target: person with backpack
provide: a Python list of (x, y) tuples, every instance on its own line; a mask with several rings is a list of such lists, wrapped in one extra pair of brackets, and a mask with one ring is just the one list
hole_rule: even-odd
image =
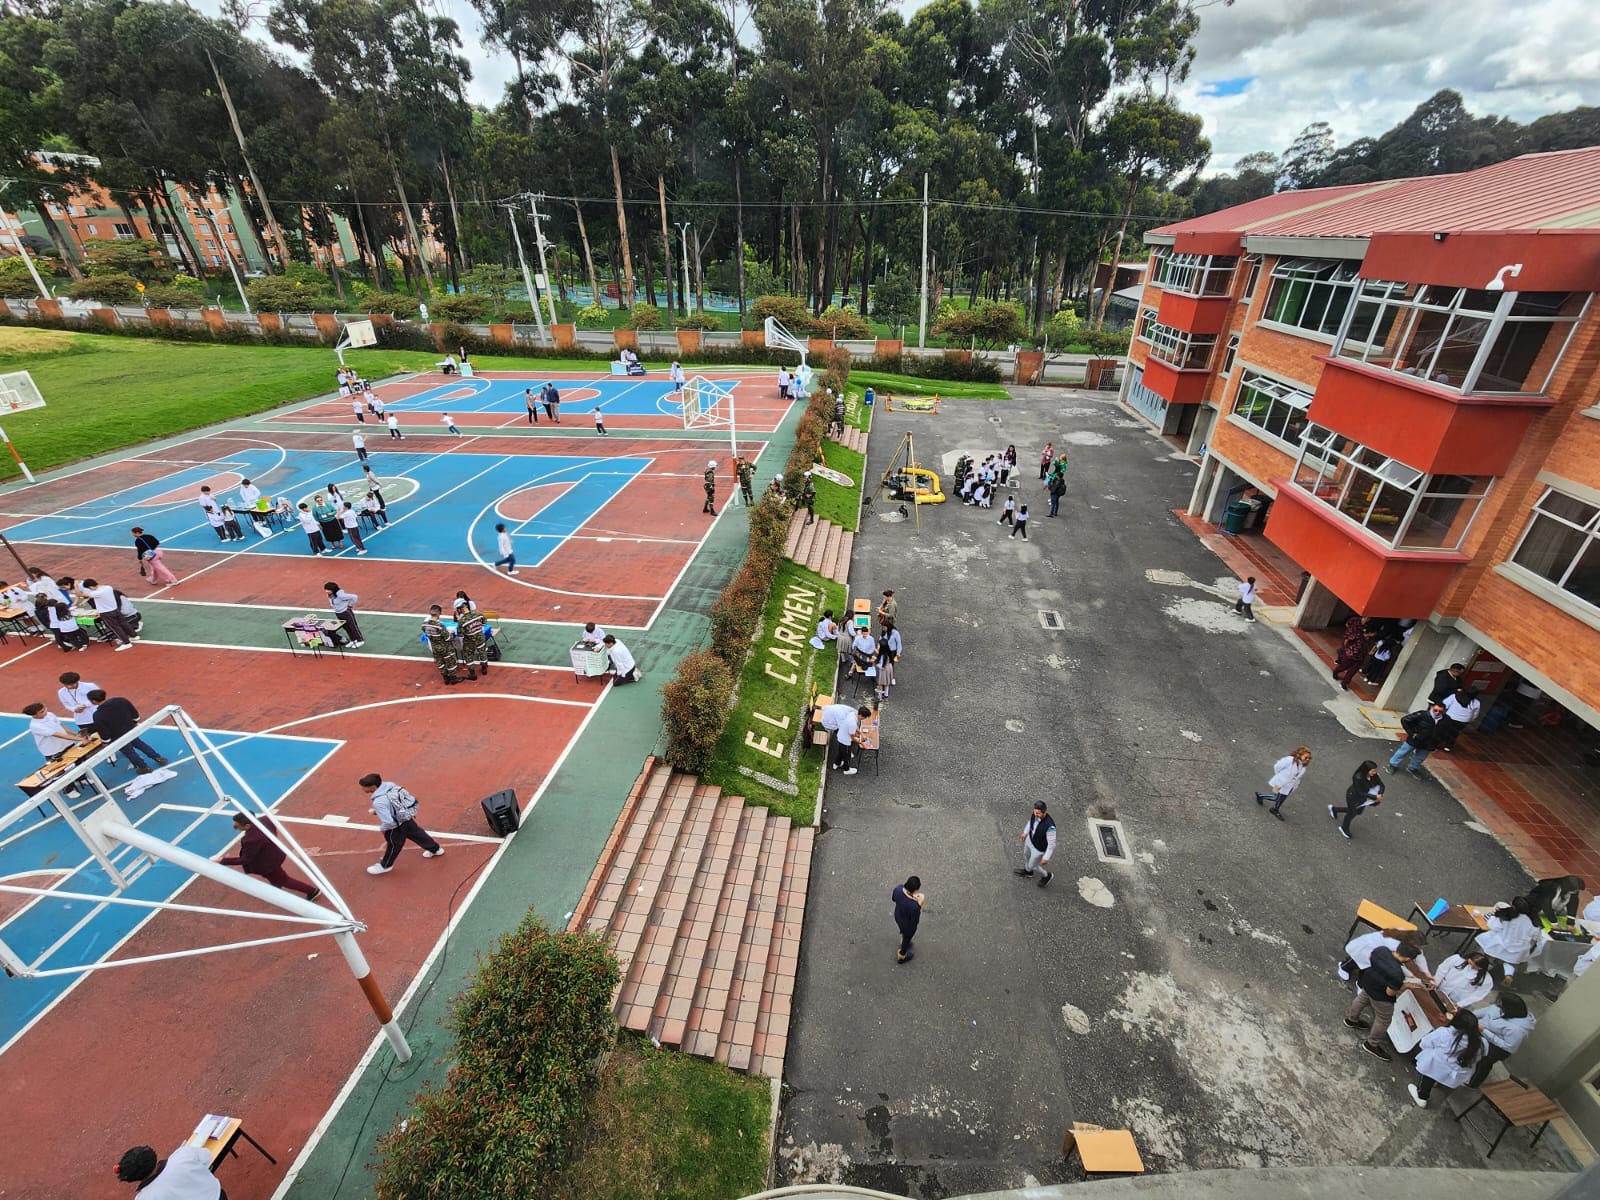
[[(1441, 703), (1433, 703), (1402, 717), (1401, 725), (1406, 737), (1387, 763), (1387, 773), (1394, 774), (1403, 764), (1413, 778), (1422, 779), (1420, 768), (1432, 751), (1438, 747), (1451, 724)], [(1406, 765), (1408, 755), (1411, 761)]]
[(1048, 494), (1050, 498), (1049, 517), (1054, 517), (1058, 515), (1060, 501), (1066, 490), (1063, 473), (1057, 471), (1050, 478), (1046, 485)]
[(380, 861), (367, 868), (367, 874), (378, 875), (388, 873), (393, 867), (406, 842), (413, 841), (422, 847), (422, 856), (426, 859), (440, 857), (445, 851), (417, 822), (418, 802), (411, 793), (397, 783), (384, 781), (378, 773), (369, 773), (359, 779), (359, 785), (370, 798), (371, 810), (378, 819), (385, 841), (385, 851)]
[(1422, 1038), (1416, 1061), (1419, 1082), (1408, 1084), (1408, 1091), (1417, 1107), (1426, 1108), (1435, 1084), (1454, 1089), (1469, 1083), (1483, 1054), (1484, 1044), (1476, 1014), (1467, 1009), (1459, 1009), (1447, 1025), (1433, 1030)]

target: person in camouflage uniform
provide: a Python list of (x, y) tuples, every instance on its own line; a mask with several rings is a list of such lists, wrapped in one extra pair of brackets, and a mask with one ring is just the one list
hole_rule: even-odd
[(490, 672), (485, 632), (486, 622), (484, 615), (475, 608), (467, 607), (458, 614), (458, 632), (461, 638), (460, 659), (470, 670), (475, 670), (485, 676)]
[(810, 471), (806, 471), (803, 476), (801, 492), (798, 503), (807, 510), (806, 526), (812, 524), (815, 519), (815, 509), (816, 491)]
[(716, 460), (710, 460), (704, 474), (704, 483), (705, 501), (702, 512), (715, 515), (716, 511), (714, 507), (716, 487)]
[[(456, 673), (461, 667), (452, 633), (441, 621), (442, 609), (437, 604), (430, 608), (429, 615), (422, 624), (422, 632), (426, 639), (435, 664), (439, 668), (445, 684), (452, 685), (461, 682)], [(476, 679), (476, 673), (469, 664), (468, 669), (468, 679)]]
[(748, 506), (754, 506), (753, 485), (755, 470), (754, 464), (740, 456), (736, 469), (739, 485), (744, 502)]

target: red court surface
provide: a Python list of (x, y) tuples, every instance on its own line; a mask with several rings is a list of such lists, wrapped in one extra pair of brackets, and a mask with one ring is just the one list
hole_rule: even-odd
[[(524, 566), (514, 578), (496, 571), (481, 532), (471, 560), (465, 527), (441, 532), (456, 548), (452, 561), (435, 561), (431, 551), (413, 552), (413, 529), (384, 534), (367, 555), (312, 556), (298, 527), (275, 535), (294, 552), (263, 555), (257, 542), (214, 543), (208, 534), (200, 544), (214, 549), (164, 548), (167, 565), (183, 582), (163, 589), (138, 576), (128, 520), (104, 522), (86, 544), (23, 542), (24, 558), (53, 575), (112, 581), (132, 597), (319, 610), (325, 607), (323, 584), (332, 578), (360, 597), (363, 612), (419, 613), (465, 588), (480, 607), (508, 618), (647, 627), (710, 530), (711, 519), (703, 513), (703, 471), (714, 454), (721, 465), (721, 501), (734, 489), (727, 444), (675, 439), (603, 438), (586, 432), (538, 437), (429, 435), (371, 442), (371, 466), (385, 484), (391, 521), (407, 515), (409, 499), (388, 482), (412, 474), (417, 458), (462, 455), (590, 460), (621, 456), (650, 462), (535, 566)], [(241, 431), (215, 434), (77, 472), (0, 499), (0, 529), (11, 529), (31, 518), (73, 508), (247, 450), (270, 450), (289, 459), (309, 453), (350, 457), (336, 472), (345, 481), (360, 475), (346, 434), (283, 430), (264, 434)], [(159, 537), (202, 521), (193, 484), (164, 495), (138, 520)], [(534, 515), (561, 494), (559, 486), (528, 489), (507, 499), (499, 511), (513, 523)], [(741, 450), (764, 470), (765, 442), (741, 439)], [(219, 496), (237, 485), (237, 472), (210, 475)], [(418, 502), (436, 499), (438, 489), (416, 493)]]
[[(514, 787), (523, 804), (540, 789), (603, 691), (565, 671), (497, 666), (488, 680), (448, 689), (422, 686), (417, 663), (355, 656), (330, 673), (322, 662), (286, 654), (143, 645), (126, 655), (63, 655), (47, 645), (21, 651), (15, 638), (0, 663), (6, 696), (52, 699), (65, 662), (149, 711), (164, 703), (180, 703), (203, 727), (335, 739), (343, 742), (277, 809), (281, 817), (308, 819), (291, 827), (368, 929), (359, 939), (390, 1002), (397, 1004), (496, 848), (477, 801), (500, 788)], [(268, 1196), (301, 1149), (377, 1032), (376, 1022), (331, 938), (320, 939), (92, 973), (48, 1011), (0, 1057), (0, 1110), (6, 1114), (3, 1196), (39, 1199), (124, 1194), (109, 1171), (125, 1147), (145, 1142), (170, 1151), (206, 1112), (244, 1116), (247, 1130), (279, 1159), (275, 1168), (246, 1145), (225, 1170), (233, 1197)], [(387, 876), (368, 876), (382, 843), (356, 779), (370, 770), (399, 781), (419, 796), (419, 822), (446, 846), (447, 854), (430, 862), (410, 845)], [(237, 920), (167, 912), (149, 921), (110, 957), (133, 957), (241, 937)], [(199, 879), (180, 893), (185, 904), (255, 903)], [(365, 829), (318, 823), (331, 813)]]

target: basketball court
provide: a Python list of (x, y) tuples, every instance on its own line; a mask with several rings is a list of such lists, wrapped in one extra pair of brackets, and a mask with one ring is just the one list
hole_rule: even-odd
[[(243, 478), (295, 505), (336, 484), (354, 499), (369, 487), (345, 427), (349, 401), (329, 398), (81, 467), (0, 496), (0, 528), (25, 560), (56, 577), (95, 577), (123, 589), (145, 613), (144, 638), (126, 654), (99, 643), (78, 654), (13, 634), (0, 650), (8, 713), (0, 716), (0, 766), (20, 782), (43, 761), (19, 708), (36, 699), (60, 714), (57, 675), (70, 669), (150, 714), (177, 705), (216, 752), (215, 763), (163, 726), (147, 737), (175, 774), (143, 792), (128, 759), (94, 768), (106, 792), (38, 808), (19, 790), (0, 811), (0, 942), (37, 977), (0, 978), (0, 1092), (10, 1144), (30, 1147), (7, 1166), (7, 1194), (44, 1197), (106, 1190), (108, 1167), (126, 1146), (149, 1141), (166, 1154), (207, 1112), (236, 1114), (279, 1161), (243, 1159), (225, 1169), (230, 1190), (267, 1196), (338, 1096), (379, 1028), (366, 998), (325, 930), (284, 937), (270, 906), (124, 844), (100, 862), (72, 828), (104, 811), (108, 795), (126, 827), (213, 859), (235, 844), (229, 800), (270, 814), (304, 852), (306, 867), (328, 880), (330, 921), (346, 905), (378, 985), (398, 1004), (507, 842), (491, 834), (478, 801), (511, 786), (526, 817), (611, 689), (560, 661), (503, 661), (478, 683), (443, 688), (410, 623), (461, 589), (515, 632), (551, 623), (564, 635), (590, 619), (643, 638), (736, 493), (723, 398), (738, 402), (737, 447), (771, 477), (766, 439), (786, 415), (769, 375), (719, 377), (702, 428), (688, 429), (665, 380), (591, 380), (612, 436), (598, 437), (578, 400), (559, 426), (528, 427), (521, 395), (546, 380), (498, 374), (462, 380), (425, 376), (380, 387), (385, 406), (406, 416), (402, 440), (367, 420), (370, 465), (386, 501), (388, 523), (366, 533), (367, 551), (314, 556), (297, 524), (259, 537), (242, 516), (243, 541), (219, 542), (199, 503), (199, 487), (234, 505)], [(383, 840), (356, 779), (371, 771), (404, 784), (422, 803), (417, 819), (447, 851), (430, 861), (409, 845), (390, 874), (368, 875)], [(322, 585), (331, 578), (360, 596), (368, 648), (315, 659), (269, 637), (292, 614), (327, 611)], [(154, 533), (179, 584), (159, 588), (139, 577), (130, 526)], [(716, 518), (701, 513), (703, 471), (714, 458), (723, 484)], [(513, 537), (518, 575), (495, 570), (497, 524)], [(448, 401), (461, 437), (430, 419)], [(255, 946), (193, 956), (198, 948), (258, 941)], [(111, 891), (146, 907), (101, 900)]]

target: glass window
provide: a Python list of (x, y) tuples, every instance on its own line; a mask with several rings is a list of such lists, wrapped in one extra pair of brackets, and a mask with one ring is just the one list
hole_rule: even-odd
[(1169, 291), (1198, 296), (1226, 296), (1230, 291), (1237, 260), (1236, 256), (1211, 256), (1187, 253), (1165, 255), (1161, 285)]
[(1359, 263), (1354, 261), (1288, 258), (1277, 260), (1271, 272), (1271, 284), (1260, 320), (1267, 321), (1331, 337), (1337, 334), (1354, 294)]
[(1547, 490), (1534, 507), (1532, 517), (1511, 561), (1539, 575), (1591, 605), (1600, 607), (1600, 549), (1597, 545), (1597, 526), (1600, 522), (1600, 508), (1552, 489)]
[(1459, 392), (1499, 394), (1543, 394), (1590, 297), (1582, 293), (1509, 293), (1443, 286), (1362, 281), (1356, 312), (1346, 337), (1335, 346), (1335, 354), (1398, 373), (1410, 375)]
[(1246, 304), (1253, 299), (1258, 286), (1262, 260), (1260, 255), (1247, 255), (1245, 261), (1247, 268), (1246, 280), (1241, 298)]
[(1193, 334), (1175, 329), (1151, 320), (1148, 339), (1152, 346), (1151, 355), (1181, 370), (1208, 370), (1213, 349), (1216, 343), (1216, 335), (1204, 334)]
[(1292, 445), (1298, 444), (1308, 423), (1306, 416), (1312, 395), (1248, 368), (1244, 371), (1232, 410), (1235, 415), (1273, 436)]
[(1148, 274), (1148, 281), (1159, 286), (1164, 284), (1167, 261), (1172, 253), (1170, 247), (1158, 246), (1152, 249), (1149, 259)]
[(90, 223), (85, 226), (88, 236), (97, 236), (97, 226), (93, 223)]
[(1240, 333), (1235, 333), (1230, 336), (1226, 346), (1220, 371), (1221, 375), (1226, 376), (1230, 375), (1234, 366), (1241, 337)]
[(1414, 550), (1455, 550), (1460, 547), (1492, 482), (1488, 477), (1431, 476), (1314, 423), (1304, 430), (1293, 482), (1391, 546)]
[(1140, 310), (1137, 326), (1137, 335), (1139, 339), (1148, 343), (1151, 339), (1151, 331), (1155, 324), (1156, 310), (1148, 308)]

